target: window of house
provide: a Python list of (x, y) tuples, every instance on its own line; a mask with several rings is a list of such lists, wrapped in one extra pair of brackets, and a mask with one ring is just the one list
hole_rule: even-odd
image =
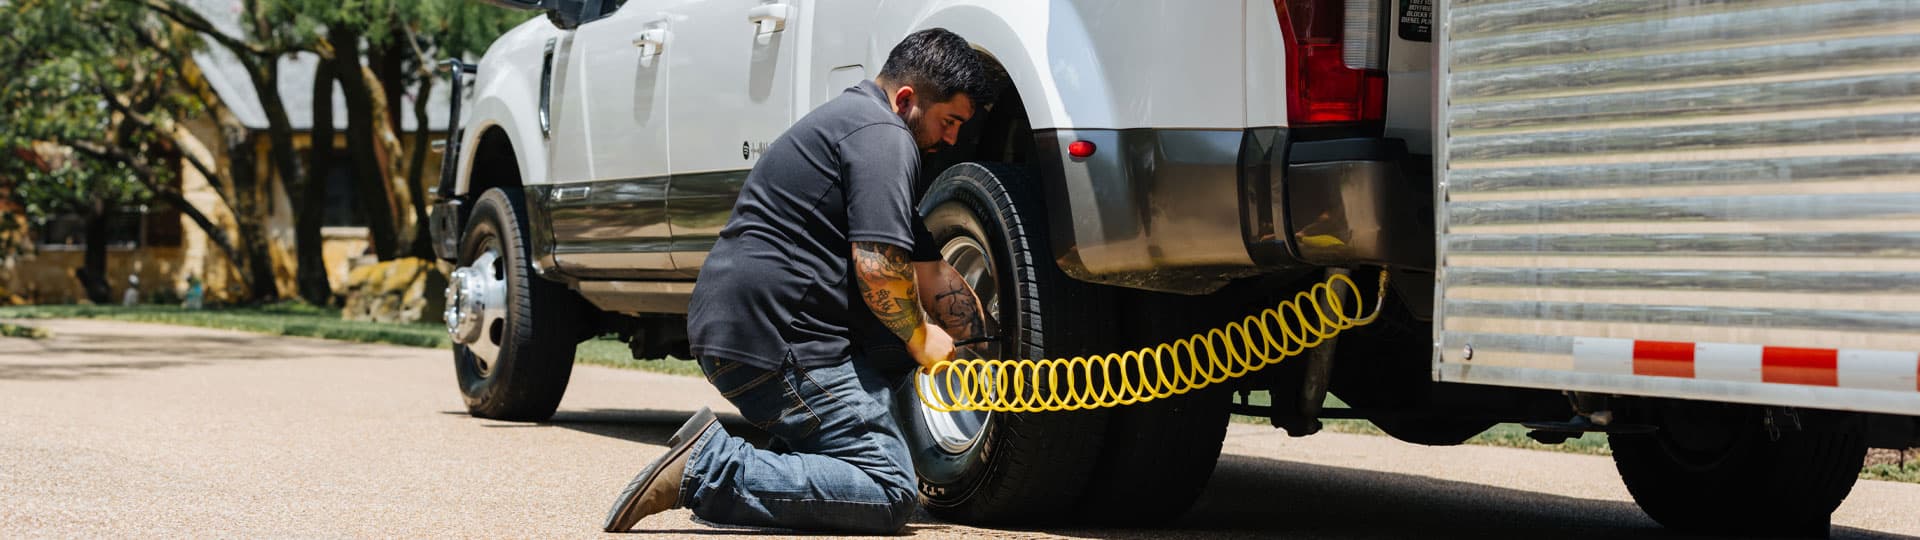
[(365, 227), (369, 223), (366, 214), (355, 200), (354, 177), (351, 168), (351, 156), (345, 152), (336, 152), (333, 157), (333, 165), (329, 168), (325, 179), (326, 183), (325, 206), (323, 226), (330, 227)]
[[(107, 218), (108, 249), (132, 249), (146, 247), (180, 247), (183, 242), (182, 212), (168, 203), (153, 200), (149, 204), (120, 207)], [(86, 218), (83, 214), (70, 213), (58, 215), (35, 224), (38, 245), (46, 249), (84, 249), (86, 245)], [(181, 178), (177, 169), (169, 182), (173, 191), (181, 190)]]
[[(79, 214), (61, 214), (46, 220), (38, 225), (40, 244), (42, 248), (61, 249), (83, 249), (86, 245), (86, 218)], [(109, 249), (130, 249), (142, 246), (147, 215), (138, 207), (121, 209), (107, 217), (107, 241)]]

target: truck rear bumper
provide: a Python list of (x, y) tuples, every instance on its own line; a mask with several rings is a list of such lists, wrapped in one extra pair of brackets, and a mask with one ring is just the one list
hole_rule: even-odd
[[(1035, 135), (1049, 209), (1050, 237), (1057, 263), (1068, 275), (1084, 281), (1185, 294), (1204, 294), (1218, 289), (1232, 279), (1293, 267), (1375, 265), (1420, 269), (1433, 268), (1432, 188), (1425, 171), (1409, 166), (1403, 144), (1378, 138), (1292, 143), (1283, 127), (1239, 130), (1044, 130)], [(1076, 140), (1094, 143), (1096, 151), (1086, 158), (1070, 157), (1065, 149)]]

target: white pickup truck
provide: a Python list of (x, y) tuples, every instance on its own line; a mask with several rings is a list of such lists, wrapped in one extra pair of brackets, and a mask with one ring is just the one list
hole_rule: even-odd
[[(1202, 391), (1143, 405), (1075, 413), (940, 413), (921, 406), (908, 386), (899, 402), (927, 506), (941, 517), (982, 524), (1085, 518), (1108, 524), (1158, 523), (1182, 514), (1202, 490), (1218, 456), (1230, 411), (1265, 417), (1296, 436), (1317, 432), (1320, 418), (1365, 418), (1404, 441), (1455, 445), (1499, 422), (1530, 422), (1541, 440), (1608, 431), (1622, 475), (1647, 512), (1666, 525), (1696, 532), (1819, 530), (1851, 486), (1867, 446), (1913, 446), (1920, 398), (1915, 382), (1920, 326), (1910, 304), (1882, 303), (1863, 316), (1837, 297), (1884, 285), (1895, 295), (1920, 292), (1912, 277), (1912, 215), (1866, 203), (1873, 197), (1915, 198), (1913, 152), (1871, 152), (1915, 134), (1912, 65), (1914, 7), (1865, 3), (1678, 8), (1663, 1), (1176, 0), (488, 0), (546, 14), (503, 35), (477, 64), (454, 70), (472, 76), (431, 219), (438, 255), (453, 264), (447, 316), (460, 388), (475, 416), (538, 421), (555, 414), (578, 341), (617, 332), (639, 358), (686, 357), (684, 312), (703, 261), (760, 151), (798, 117), (876, 71), (893, 42), (915, 30), (942, 26), (968, 39), (1007, 72), (1005, 97), (962, 129), (961, 144), (926, 161), (921, 211), (948, 259), (976, 285), (997, 329), (987, 357), (1051, 358), (1143, 347), (1239, 318), (1338, 272), (1392, 274), (1383, 319), (1292, 361)], [(1818, 123), (1843, 102), (1820, 90), (1886, 95), (1853, 124)], [(1800, 146), (1747, 124), (1780, 121), (1826, 146)], [(1863, 195), (1827, 197), (1795, 178), (1818, 178)], [(1854, 48), (1771, 51), (1833, 38)], [(1767, 263), (1773, 248), (1797, 248), (1795, 264)], [(1730, 30), (1760, 23), (1771, 42)], [(1321, 408), (1330, 391), (1352, 408)], [(1716, 142), (1751, 150), (1714, 155)], [(1803, 224), (1827, 236), (1789, 234)]]

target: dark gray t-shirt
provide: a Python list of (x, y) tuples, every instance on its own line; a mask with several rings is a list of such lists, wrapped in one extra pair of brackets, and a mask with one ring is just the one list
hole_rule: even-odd
[(921, 154), (904, 122), (890, 109), (884, 91), (869, 80), (857, 85), (802, 118), (771, 144), (746, 179), (731, 216), (702, 267), (689, 307), (688, 327), (693, 355), (728, 360), (772, 370), (789, 358), (804, 367), (838, 364), (850, 358), (855, 340), (891, 339), (896, 347), (900, 341), (882, 327), (861, 299), (856, 278), (851, 275), (851, 242), (876, 242), (914, 250), (914, 261), (937, 260), (913, 205), (913, 184)]

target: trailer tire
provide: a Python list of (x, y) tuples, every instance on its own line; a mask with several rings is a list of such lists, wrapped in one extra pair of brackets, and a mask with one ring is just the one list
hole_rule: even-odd
[(1663, 402), (1648, 415), (1630, 421), (1653, 420), (1661, 429), (1650, 434), (1610, 436), (1615, 464), (1628, 490), (1646, 514), (1668, 528), (1687, 533), (1751, 535), (1828, 535), (1831, 514), (1854, 486), (1867, 448), (1856, 417), (1845, 415), (1807, 416), (1801, 430), (1782, 425), (1775, 440), (1763, 421), (1768, 410), (1752, 406), (1693, 402)]
[[(952, 437), (948, 418), (926, 408), (918, 401), (911, 376), (896, 399), (896, 415), (912, 450), (920, 490), (931, 513), (946, 520), (971, 524), (1033, 524), (1069, 518), (1099, 454), (1107, 416), (1105, 411), (1026, 413), (994, 413), (973, 424), (973, 440)], [(1106, 297), (1093, 287), (1068, 278), (1052, 262), (1035, 189), (1021, 170), (1001, 164), (963, 163), (945, 170), (930, 186), (920, 208), (936, 241), (949, 255), (955, 242), (972, 242), (994, 271), (998, 301), (983, 299), (989, 309), (996, 305), (1000, 340), (988, 354), (1014, 358), (1039, 358), (1079, 352), (1075, 348), (1099, 343), (1099, 320), (1088, 316), (1106, 313)]]

